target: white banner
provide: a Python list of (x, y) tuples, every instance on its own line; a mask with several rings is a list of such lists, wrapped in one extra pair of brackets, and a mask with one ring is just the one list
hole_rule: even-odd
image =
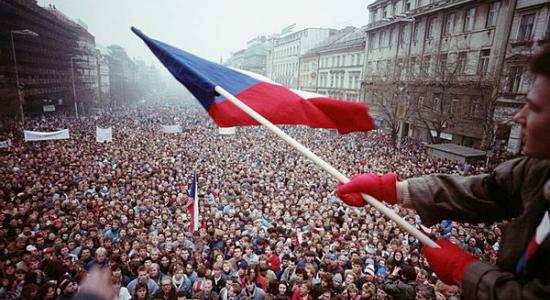
[(43, 105), (43, 111), (46, 112), (54, 112), (56, 107), (54, 106), (56, 105)]
[(182, 129), (180, 125), (161, 125), (162, 127), (163, 133), (181, 133), (182, 131)]
[(69, 139), (69, 130), (67, 129), (62, 129), (62, 130), (51, 132), (44, 132), (30, 131), (24, 130), (24, 135), (25, 141), (35, 141), (50, 140)]
[(96, 141), (101, 143), (106, 141), (108, 142), (112, 142), (112, 127), (106, 128), (101, 128), (96, 126)]
[(222, 135), (234, 135), (236, 132), (236, 127), (220, 127), (219, 130), (219, 134)]
[(12, 143), (11, 139), (7, 139), (9, 140), (1, 141), (0, 142), (0, 148), (9, 148), (12, 144)]

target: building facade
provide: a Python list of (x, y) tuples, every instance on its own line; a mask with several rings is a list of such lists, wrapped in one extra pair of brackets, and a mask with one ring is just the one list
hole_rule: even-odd
[[(65, 111), (74, 109), (73, 70), (71, 66), (71, 59), (76, 56), (89, 58), (90, 69), (95, 63), (93, 52), (94, 38), (80, 25), (61, 15), (53, 6), (44, 8), (37, 5), (36, 1), (28, 0), (18, 1), (0, 1), (0, 104), (3, 108), (1, 114), (14, 115), (21, 115), (22, 110), (26, 114), (42, 114), (48, 107), (47, 111), (58, 110)], [(94, 75), (90, 73), (85, 73), (84, 83), (75, 82), (75, 87), (83, 89), (82, 94), (92, 83)]]
[(286, 33), (275, 39), (273, 43), (273, 47), (271, 55), (270, 68), (271, 73), (267, 75), (273, 80), (290, 88), (298, 88), (299, 84), (299, 73), (300, 57), (305, 54), (310, 50), (318, 46), (326, 39), (338, 31), (334, 29), (316, 28), (309, 28), (298, 31)]
[(360, 89), (364, 59), (364, 52), (366, 39), (364, 30), (357, 28), (343, 28), (342, 37), (323, 47), (318, 50), (319, 56), (319, 66), (318, 93), (334, 98), (352, 101), (359, 101)]
[(492, 120), (502, 63), (516, 1), (471, 1), (459, 0), (425, 1), (383, 0), (369, 5), (370, 19), (367, 28), (367, 39), (365, 72), (363, 86), (363, 93), (377, 122), (390, 129), (393, 135), (408, 136), (429, 142), (447, 141), (466, 146), (481, 147), (492, 142), (494, 131)]

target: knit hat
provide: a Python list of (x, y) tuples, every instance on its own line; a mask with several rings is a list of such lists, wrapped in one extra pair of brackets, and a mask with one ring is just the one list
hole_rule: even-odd
[(374, 265), (370, 264), (368, 265), (367, 265), (365, 269), (365, 273), (370, 274), (368, 275), (374, 276), (375, 274), (375, 269)]
[(59, 281), (58, 287), (59, 291), (59, 293), (63, 293), (64, 289), (71, 283), (75, 282), (75, 281), (69, 274), (65, 274)]

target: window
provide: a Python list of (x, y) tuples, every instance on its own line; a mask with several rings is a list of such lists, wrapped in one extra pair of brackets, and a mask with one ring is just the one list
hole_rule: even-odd
[(547, 24), (547, 25), (544, 37), (545, 40), (550, 40), (550, 19)]
[(416, 61), (416, 57), (411, 57), (410, 59), (410, 63), (408, 69), (409, 67), (409, 75), (412, 76), (416, 75), (416, 67), (417, 63)]
[(412, 7), (411, 6), (411, 0), (406, 0), (404, 3), (404, 12), (410, 11)]
[(473, 100), (471, 103), (469, 114), (473, 116), (478, 114), (480, 110), (480, 101), (478, 100)]
[(405, 32), (405, 25), (400, 25), (398, 35), (398, 43), (400, 48), (403, 48), (405, 44), (404, 38)]
[(440, 111), (441, 109), (441, 94), (439, 93), (434, 93), (433, 101), (432, 106), (432, 110)]
[(428, 40), (433, 39), (433, 36), (436, 25), (436, 21), (437, 19), (436, 17), (432, 17), (428, 19), (426, 33), (425, 39)]
[(500, 1), (496, 1), (489, 4), (488, 14), (487, 15), (486, 28), (493, 27), (495, 27), (497, 23), (499, 10), (500, 8)]
[(466, 10), (464, 21), (464, 32), (468, 32), (473, 30), (474, 29), (475, 21), (476, 8), (474, 7), (473, 7)]
[(465, 73), (466, 69), (467, 59), (467, 52), (461, 52), (458, 54), (457, 67), (457, 74), (461, 74)]
[(378, 42), (379, 48), (385, 47), (384, 46), (384, 41), (385, 35), (385, 31), (381, 31), (379, 34)]
[(424, 102), (425, 100), (424, 96), (419, 96), (418, 99), (418, 105), (419, 107), (423, 107), (424, 106)]
[(440, 53), (439, 64), (439, 72), (444, 75), (447, 69), (448, 54), (446, 53), (442, 53), (441, 55)]
[(506, 87), (506, 91), (510, 93), (517, 93), (519, 90), (522, 79), (523, 73), (523, 66), (512, 66), (511, 68), (510, 66), (509, 74)]
[(412, 38), (415, 43), (418, 41), (418, 37), (420, 24), (422, 22), (418, 21), (414, 23), (413, 34), (413, 38)]
[(451, 114), (455, 114), (459, 113), (460, 109), (460, 100), (455, 98), (453, 98), (451, 102), (450, 111)]
[(431, 56), (429, 55), (425, 56), (424, 57), (422, 70), (424, 73), (425, 74), (430, 74), (431, 60)]
[(478, 74), (482, 76), (486, 75), (488, 70), (490, 55), (490, 49), (484, 49), (486, 50), (481, 50), (480, 55), (478, 69)]
[(445, 18), (443, 31), (443, 35), (445, 36), (449, 36), (453, 34), (454, 32), (455, 17), (455, 13), (450, 13), (445, 16)]
[(388, 42), (388, 46), (391, 48), (393, 44), (393, 39), (394, 31), (392, 27), (389, 31)]
[(531, 40), (536, 13), (534, 13), (530, 14), (522, 15), (521, 17), (517, 40), (520, 41), (526, 41)]

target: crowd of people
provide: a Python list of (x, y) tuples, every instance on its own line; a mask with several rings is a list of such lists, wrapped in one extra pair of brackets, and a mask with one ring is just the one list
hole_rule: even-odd
[[(28, 118), (24, 129), (46, 131), (62, 128), (70, 129), (70, 140), (24, 142), (21, 124), (5, 120), (1, 129), (0, 140), (10, 139), (12, 146), (0, 149), (0, 299), (71, 299), (79, 289), (79, 285), (90, 271), (99, 268), (109, 271), (116, 299), (459, 299), (460, 288), (442, 283), (432, 271), (421, 252), (422, 244), (372, 207), (354, 208), (345, 205), (335, 196), (336, 181), (262, 127), (239, 128), (236, 135), (221, 135), (205, 113), (195, 108), (144, 106), (76, 119), (60, 116)], [(402, 179), (433, 173), (480, 174), (492, 170), (484, 164), (467, 164), (429, 158), (422, 143), (407, 139), (397, 150), (388, 136), (378, 131), (340, 135), (328, 130), (299, 127), (283, 127), (288, 133), (345, 174), (394, 172)], [(434, 238), (444, 237), (485, 261), (495, 264), (501, 233), (498, 224), (473, 225), (444, 221), (426, 230)], [(191, 200), (188, 193), (194, 173), (197, 177), (200, 198), (199, 229), (193, 232), (188, 209)], [(96, 143), (95, 126), (113, 128), (113, 143)], [(414, 226), (420, 227), (421, 219), (413, 212), (397, 205), (392, 208)], [(181, 124), (184, 130), (181, 134), (162, 134), (160, 124)]]

